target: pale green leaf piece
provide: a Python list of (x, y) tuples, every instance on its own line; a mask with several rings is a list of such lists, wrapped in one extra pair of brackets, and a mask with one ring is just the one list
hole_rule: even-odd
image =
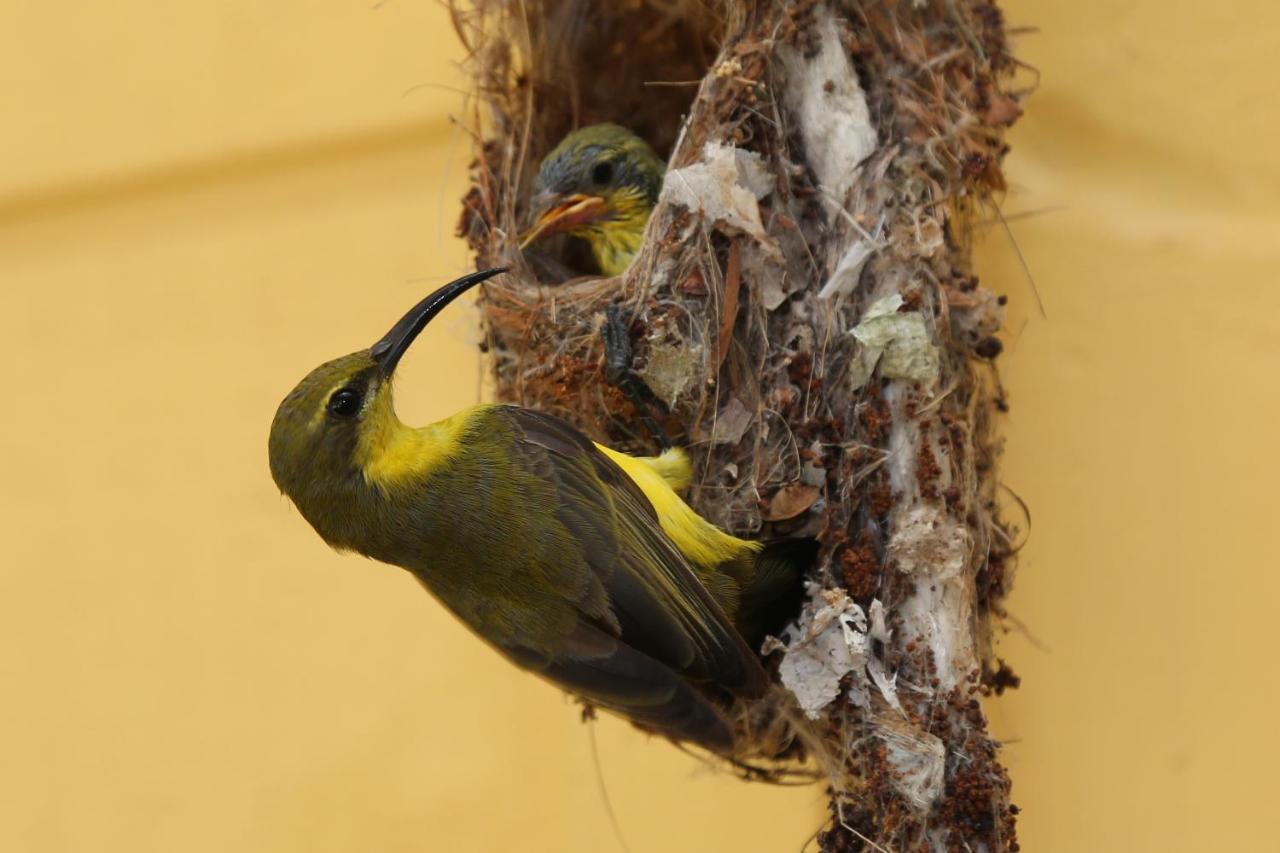
[(898, 313), (903, 301), (902, 295), (894, 294), (878, 300), (868, 308), (861, 321), (851, 332), (862, 346), (850, 366), (850, 381), (854, 388), (862, 387), (877, 369), (884, 378), (919, 382), (929, 385), (937, 383), (940, 367), (938, 347), (930, 340), (928, 327), (923, 316), (917, 312)]

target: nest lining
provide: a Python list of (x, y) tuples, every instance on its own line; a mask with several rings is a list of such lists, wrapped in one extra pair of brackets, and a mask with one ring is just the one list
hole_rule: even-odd
[[(655, 450), (629, 403), (603, 380), (599, 327), (606, 306), (619, 302), (630, 313), (637, 371), (670, 409), (663, 426), (691, 450), (699, 474), (688, 498), (700, 513), (736, 534), (763, 537), (817, 535), (825, 547), (811, 602), (781, 646), (781, 669), (803, 665), (806, 635), (816, 642), (828, 623), (865, 649), (848, 669), (804, 676), (835, 678), (837, 697), (811, 709), (775, 696), (795, 738), (814, 756), (833, 790), (833, 821), (824, 850), (864, 834), (883, 845), (1015, 849), (1007, 783), (976, 700), (992, 673), (990, 631), (1007, 588), (1012, 536), (995, 511), (996, 411), (1004, 404), (992, 366), (1004, 303), (967, 272), (975, 216), (1002, 190), (1003, 129), (1020, 114), (1002, 18), (989, 2), (872, 3), (529, 0), (477, 0), (454, 15), (476, 75), (476, 162), (460, 228), (484, 265), (509, 265), (514, 273), (488, 291), (481, 306), (499, 398), (560, 415), (599, 440), (636, 453)], [(515, 247), (537, 163), (565, 132), (600, 120), (625, 124), (670, 159), (667, 183), (636, 262), (621, 277), (544, 281)], [(768, 730), (759, 755), (788, 755), (775, 715), (745, 713), (750, 725)]]

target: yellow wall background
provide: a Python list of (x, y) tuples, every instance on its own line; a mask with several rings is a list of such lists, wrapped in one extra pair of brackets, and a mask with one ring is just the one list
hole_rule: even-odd
[(1019, 40), (1021, 56), (1042, 70), (1042, 86), (1013, 136), (1007, 213), (1046, 212), (1009, 223), (1044, 300), (1047, 317), (1040, 316), (1008, 239), (992, 233), (980, 265), (986, 278), (1014, 299), (1001, 366), (1011, 395), (1004, 480), (1029, 503), (1034, 520), (1010, 607), (1041, 645), (1012, 634), (1002, 651), (1025, 677), (1024, 688), (994, 704), (995, 733), (1012, 741), (1006, 752), (1023, 812), (1025, 850), (1280, 851), (1272, 820), (1278, 760), (1275, 612), (1280, 586), (1274, 531), (1280, 412), (1280, 209), (1280, 98), (1272, 58), (1280, 54), (1280, 8), (1271, 3), (1101, 2), (1058, 3), (1010, 0), (1009, 20), (1041, 28)]
[[(329, 552), (271, 485), (265, 461), (266, 430), (279, 398), (315, 363), (370, 342), (422, 292), (465, 269), (467, 256), (452, 234), (468, 151), (448, 116), (459, 108), (456, 40), (436, 2), (100, 2), (75, 7), (10, 2), (0, 34), (0, 293), (6, 413), (0, 429), (0, 849), (16, 851), (618, 851), (603, 805), (588, 733), (570, 702), (486, 651), (399, 571)], [(1035, 514), (1011, 609), (1037, 641), (1014, 632), (1002, 648), (1026, 682), (991, 711), (1014, 775), (1025, 850), (1277, 850), (1269, 819), (1276, 698), (1272, 609), (1280, 591), (1272, 541), (1280, 332), (1280, 176), (1275, 72), (1280, 16), (1273, 4), (1125, 3), (1010, 0), (1010, 20), (1042, 28), (1019, 43), (1045, 80), (1015, 136), (1007, 213), (1042, 212), (1010, 223), (1047, 309), (1041, 317), (1006, 236), (994, 232), (980, 261), (987, 281), (1014, 299), (1002, 368), (1012, 397), (1005, 474)], [(818, 791), (750, 786), (706, 771), (678, 752), (608, 719), (596, 726), (601, 773), (632, 851), (797, 851), (822, 818)], [(477, 398), (474, 317), (458, 309), (412, 351), (400, 386), (402, 414), (421, 423)]]

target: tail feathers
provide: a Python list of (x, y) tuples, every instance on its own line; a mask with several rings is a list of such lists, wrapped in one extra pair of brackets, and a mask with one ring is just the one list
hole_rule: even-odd
[(587, 622), (580, 622), (555, 652), (518, 646), (503, 646), (503, 651), (518, 665), (542, 675), (561, 687), (627, 718), (644, 729), (661, 734), (674, 740), (696, 743), (718, 754), (729, 755), (734, 749), (734, 734), (731, 724), (719, 708), (680, 672)]
[(758, 649), (766, 634), (778, 634), (787, 623), (798, 615), (804, 596), (803, 580), (806, 573), (814, 564), (819, 550), (818, 540), (810, 538), (794, 538), (774, 541), (766, 545), (755, 557), (755, 571), (750, 585), (741, 592), (736, 622), (740, 632), (753, 648)]

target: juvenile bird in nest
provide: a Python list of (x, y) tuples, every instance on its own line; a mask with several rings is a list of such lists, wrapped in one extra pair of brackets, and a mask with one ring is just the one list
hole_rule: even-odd
[(516, 406), (482, 404), (420, 429), (403, 425), (392, 407), (392, 375), (406, 350), (431, 319), (458, 295), (501, 270), (486, 270), (447, 284), (417, 304), (372, 346), (323, 364), (309, 373), (281, 403), (270, 429), (269, 458), (273, 479), (327, 544), (406, 569), (471, 629), (510, 661), (649, 730), (730, 756), (736, 747), (726, 709), (735, 696), (758, 697), (769, 681), (752, 647), (798, 609), (801, 577), (817, 546), (810, 540), (787, 540), (769, 545), (730, 536), (696, 514), (677, 494), (692, 478), (688, 458), (676, 449), (651, 458), (632, 457), (593, 442), (563, 420)]
[(619, 125), (606, 123), (585, 127), (570, 133), (543, 159), (536, 177), (532, 201), (533, 225), (521, 237), (521, 249), (552, 234), (565, 233), (587, 240), (602, 275), (615, 276), (625, 271), (640, 248), (645, 227), (661, 189), (666, 166), (645, 141)]

